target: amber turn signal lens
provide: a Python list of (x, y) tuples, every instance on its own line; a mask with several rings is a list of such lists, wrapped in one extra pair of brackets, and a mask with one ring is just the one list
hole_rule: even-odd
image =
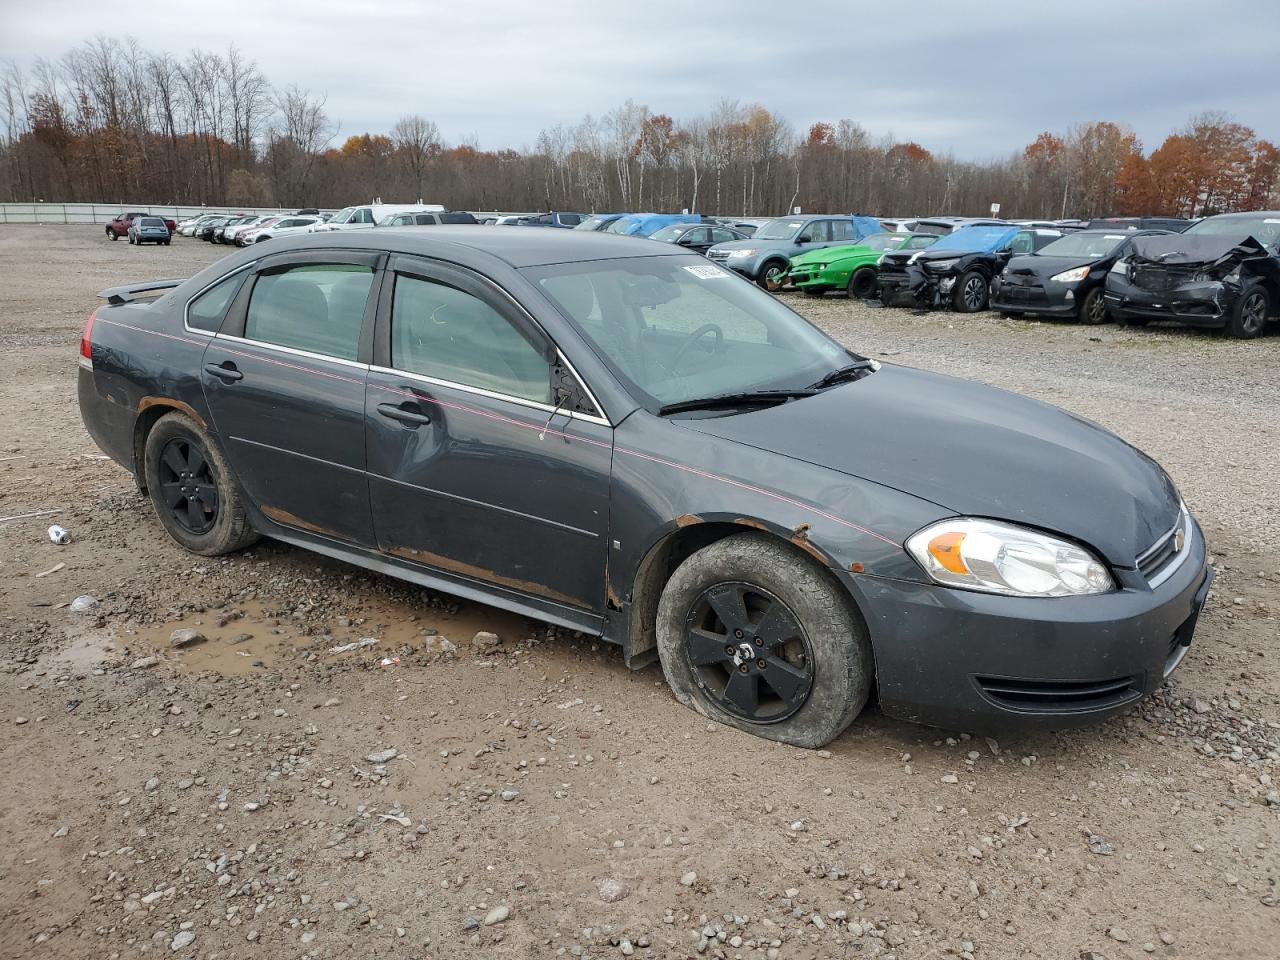
[(961, 532), (946, 532), (930, 540), (927, 548), (930, 555), (945, 569), (955, 574), (966, 576), (969, 572), (961, 555), (961, 547), (966, 535)]

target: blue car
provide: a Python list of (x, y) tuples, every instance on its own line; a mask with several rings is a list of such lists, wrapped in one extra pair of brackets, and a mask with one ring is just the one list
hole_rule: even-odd
[(620, 217), (604, 229), (605, 233), (647, 238), (660, 229), (673, 224), (690, 224), (702, 222), (702, 216), (694, 214), (630, 214)]
[(771, 220), (764, 224), (749, 239), (713, 245), (707, 254), (712, 260), (739, 273), (771, 291), (779, 291), (787, 280), (791, 257), (824, 247), (851, 245), (867, 236), (883, 232), (880, 221), (871, 217), (855, 216), (798, 215)]

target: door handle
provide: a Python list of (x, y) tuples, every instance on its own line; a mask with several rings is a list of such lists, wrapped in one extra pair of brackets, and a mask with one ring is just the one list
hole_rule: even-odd
[(211, 363), (205, 363), (205, 370), (210, 374), (221, 379), (225, 382), (234, 382), (243, 379), (243, 373), (238, 370), (233, 361), (225, 361), (221, 364)]
[(377, 408), (378, 412), (385, 417), (396, 420), (411, 428), (431, 423), (430, 416), (416, 409), (410, 409), (418, 405), (414, 403), (407, 403), (400, 405), (389, 403), (380, 403)]

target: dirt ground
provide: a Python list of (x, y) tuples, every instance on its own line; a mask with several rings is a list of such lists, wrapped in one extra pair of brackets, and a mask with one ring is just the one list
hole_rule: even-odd
[[(631, 673), (614, 648), (271, 543), (217, 561), (188, 556), (167, 539), (123, 470), (100, 455), (80, 424), (75, 393), (77, 339), (96, 290), (116, 282), (190, 274), (226, 250), (190, 240), (140, 250), (80, 227), (0, 227), (0, 346), (8, 360), (0, 388), (0, 517), (56, 508), (58, 514), (0, 524), (0, 958), (690, 957), (757, 958), (1274, 958), (1280, 933), (1280, 668), (1276, 661), (1280, 569), (1280, 335), (1247, 344), (1178, 330), (1126, 330), (877, 309), (841, 300), (787, 300), (854, 348), (876, 357), (982, 379), (1059, 404), (1103, 422), (1162, 461), (1205, 526), (1219, 575), (1187, 661), (1158, 695), (1118, 720), (1081, 732), (984, 738), (896, 723), (870, 710), (825, 752), (793, 750), (710, 724), (674, 702), (656, 667)], [(207, 642), (175, 652), (168, 638), (180, 626), (200, 630)], [(72, 543), (57, 547), (44, 535), (51, 521), (70, 529)], [(496, 650), (471, 644), (482, 628), (502, 638)], [(74, 613), (68, 604), (81, 594), (97, 598), (93, 610)], [(373, 638), (345, 654), (330, 649)]]

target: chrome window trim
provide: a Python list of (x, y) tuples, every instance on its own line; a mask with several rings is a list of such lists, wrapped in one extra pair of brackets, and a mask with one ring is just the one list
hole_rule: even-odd
[(367, 372), (370, 368), (368, 364), (304, 350), (239, 336), (218, 333), (213, 335), (213, 339), (246, 344), (269, 350), (303, 358), (342, 365)]
[(185, 331), (211, 338), (216, 336), (217, 332), (190, 327), (189, 322), (189, 310), (193, 301), (197, 299), (214, 286), (242, 271), (250, 268), (259, 263), (261, 259), (256, 259), (234, 269), (207, 284), (197, 292), (188, 298), (183, 310), (183, 326)]
[(557, 416), (561, 416), (612, 428), (612, 424), (601, 416), (566, 410), (562, 408), (557, 411), (554, 406), (499, 392), (390, 367), (375, 366), (368, 367), (370, 373), (380, 373), (407, 378), (431, 385), (453, 389), (479, 396), (511, 403), (550, 414), (555, 412)]

